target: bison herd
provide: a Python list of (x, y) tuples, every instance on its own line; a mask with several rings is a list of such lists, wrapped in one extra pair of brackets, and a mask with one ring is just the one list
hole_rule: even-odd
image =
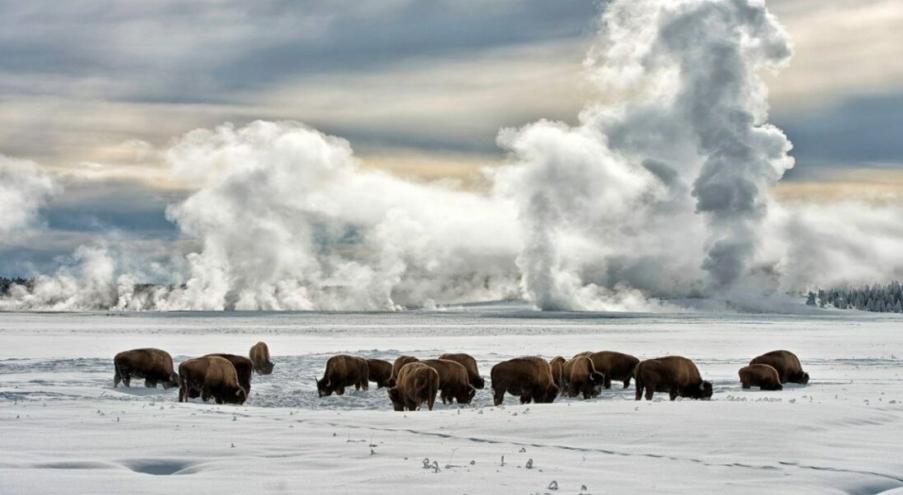
[(242, 404), (247, 400), (251, 385), (251, 376), (253, 371), (263, 374), (271, 374), (273, 367), (268, 349), (265, 343), (259, 342), (250, 349), (249, 357), (222, 353), (210, 354), (185, 360), (178, 366), (178, 373), (174, 372), (173, 361), (169, 353), (159, 349), (150, 348), (136, 349), (118, 353), (114, 358), (114, 388), (121, 382), (129, 388), (131, 378), (145, 378), (145, 387), (154, 387), (160, 382), (165, 388), (179, 387), (179, 401), (183, 402), (190, 398), (201, 397), (204, 402), (212, 398), (218, 404), (229, 403)]
[[(517, 357), (497, 364), (489, 371), (494, 405), (501, 405), (506, 393), (519, 397), (521, 403), (551, 403), (559, 396), (592, 398), (611, 388), (612, 380), (622, 382), (625, 389), (635, 380), (635, 400), (651, 400), (655, 392), (668, 393), (671, 400), (681, 397), (706, 400), (714, 394), (711, 382), (704, 380), (692, 360), (678, 355), (642, 360), (619, 351), (581, 352), (569, 359), (557, 356), (548, 361), (537, 356)], [(388, 387), (388, 396), (395, 411), (433, 409), (437, 395), (443, 403), (468, 404), (485, 384), (473, 357), (463, 353), (448, 353), (432, 360), (403, 355), (391, 362), (348, 355), (337, 355), (329, 358), (322, 378), (315, 380), (318, 396), (343, 395), (347, 387), (367, 390), (369, 382), (375, 382), (378, 388)], [(266, 344), (261, 341), (252, 347), (248, 357), (229, 354), (209, 354), (182, 362), (175, 373), (171, 356), (160, 349), (136, 349), (115, 355), (114, 388), (121, 382), (129, 386), (131, 377), (144, 378), (146, 386), (179, 387), (179, 401), (200, 397), (205, 401), (213, 398), (218, 404), (229, 403), (243, 404), (249, 396), (252, 371), (268, 375), (274, 369)], [(786, 350), (776, 350), (757, 357), (738, 372), (742, 388), (759, 387), (763, 390), (781, 390), (786, 382), (808, 384), (809, 378), (796, 355)]]

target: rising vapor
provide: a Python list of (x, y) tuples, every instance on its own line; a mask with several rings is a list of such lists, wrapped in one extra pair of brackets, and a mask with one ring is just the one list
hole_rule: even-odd
[[(140, 275), (123, 270), (116, 257), (97, 247), (78, 250), (76, 265), (37, 279), (33, 288), (17, 287), (0, 304), (0, 309), (323, 310), (391, 310), (484, 300), (525, 299), (543, 310), (671, 310), (685, 298), (730, 299), (734, 306), (757, 308), (814, 283), (871, 280), (903, 273), (903, 266), (894, 256), (903, 246), (899, 212), (887, 209), (877, 217), (860, 205), (838, 205), (843, 218), (872, 218), (865, 226), (838, 225), (830, 210), (776, 204), (768, 192), (793, 165), (790, 142), (779, 129), (767, 123), (768, 107), (761, 71), (780, 69), (792, 55), (789, 40), (775, 19), (758, 0), (617, 0), (607, 4), (585, 65), (609, 103), (587, 103), (576, 126), (546, 120), (499, 132), (498, 144), (510, 153), (507, 165), (485, 171), (493, 187), (486, 193), (461, 191), (439, 184), (414, 183), (360, 166), (348, 142), (293, 122), (255, 122), (245, 126), (195, 130), (181, 137), (165, 154), (174, 178), (196, 187), (185, 201), (170, 206), (166, 216), (201, 247), (173, 270), (172, 285), (135, 290)], [(25, 223), (53, 187), (39, 179), (25, 198), (0, 188), (0, 201), (27, 205), (20, 219), (0, 217), (0, 230)], [(874, 238), (882, 248), (875, 259), (862, 258)], [(822, 262), (838, 268), (828, 280)], [(829, 245), (823, 241), (831, 234), (844, 236)]]

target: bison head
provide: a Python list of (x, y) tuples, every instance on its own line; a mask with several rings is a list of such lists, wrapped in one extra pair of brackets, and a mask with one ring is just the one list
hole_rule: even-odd
[(163, 382), (164, 389), (179, 387), (179, 375), (173, 371), (169, 376), (167, 380)]
[(605, 381), (605, 376), (602, 372), (594, 371), (590, 376), (590, 382), (595, 386), (600, 386), (604, 385)]
[(316, 384), (318, 393), (318, 397), (330, 396), (333, 391), (331, 387), (331, 382), (327, 376), (322, 379), (318, 380), (315, 379)]
[(559, 387), (554, 384), (550, 384), (546, 389), (541, 397), (535, 400), (536, 402), (541, 403), (552, 403), (559, 394)]
[(391, 402), (395, 411), (404, 411), (404, 403), (402, 399), (400, 391), (396, 388), (389, 388), (388, 391), (388, 395)]
[(456, 399), (459, 404), (469, 404), (472, 400), (476, 393), (476, 389), (471, 385), (467, 385), (458, 395)]
[(713, 387), (710, 381), (703, 381), (700, 386), (700, 398), (709, 399), (713, 394)]
[(799, 376), (798, 383), (803, 384), (808, 384), (809, 380), (809, 374), (805, 372), (801, 372)]
[(261, 364), (258, 371), (260, 374), (267, 375), (271, 374), (275, 365), (271, 362), (267, 361), (267, 362)]
[(477, 389), (483, 389), (485, 386), (485, 381), (482, 377), (478, 376), (476, 376), (472, 384), (473, 387)]

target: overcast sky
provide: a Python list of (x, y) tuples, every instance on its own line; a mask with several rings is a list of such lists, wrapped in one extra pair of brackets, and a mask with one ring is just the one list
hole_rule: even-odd
[[(162, 211), (185, 193), (172, 185), (158, 153), (174, 138), (194, 128), (262, 119), (299, 121), (349, 140), (366, 164), (424, 180), (451, 177), (470, 187), (478, 169), (502, 159), (495, 142), (498, 129), (545, 118), (574, 122), (581, 105), (597, 96), (584, 78), (582, 63), (604, 2), (589, 0), (386, 0), (357, 2), (265, 0), (251, 2), (230, 0), (130, 2), (106, 0), (0, 0), (0, 154), (32, 160), (57, 176), (66, 188), (45, 208), (42, 237), (0, 243), (0, 273), (22, 273), (52, 265), (54, 258), (103, 231), (128, 241), (137, 249), (162, 250), (178, 236)], [(844, 194), (865, 194), (877, 182), (900, 188), (903, 164), (903, 2), (896, 0), (773, 0), (768, 3), (793, 37), (795, 54), (789, 69), (769, 79), (773, 120), (794, 141), (797, 166), (780, 192), (784, 196), (833, 197), (839, 183), (850, 185)]]

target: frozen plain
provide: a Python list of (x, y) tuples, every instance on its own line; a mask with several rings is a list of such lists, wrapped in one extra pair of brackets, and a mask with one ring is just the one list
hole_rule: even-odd
[[(640, 315), (546, 314), (505, 306), (469, 308), (446, 312), (350, 313), (0, 314), (0, 494), (49, 493), (374, 493), (792, 493), (903, 494), (903, 318), (889, 316), (829, 312), (799, 316), (725, 314)], [(313, 381), (329, 355), (342, 352), (392, 360), (401, 352), (427, 358), (448, 351), (470, 352), (477, 358), (484, 377), (494, 363), (518, 355), (569, 356), (582, 350), (620, 350), (643, 358), (676, 353), (692, 358), (716, 389), (711, 401), (633, 401), (634, 389), (611, 389), (595, 400), (564, 399), (548, 405), (520, 405), (509, 395), (503, 407), (492, 407), (488, 384), (471, 406), (438, 406), (436, 411), (393, 413), (383, 388), (318, 399)], [(176, 402), (176, 390), (112, 389), (112, 355), (121, 350), (152, 345), (169, 351), (176, 360), (209, 352), (245, 353), (257, 339), (268, 342), (276, 367), (273, 375), (254, 378), (249, 404), (241, 407)], [(736, 371), (752, 357), (777, 347), (795, 351), (812, 377), (809, 386), (789, 386), (779, 393), (740, 389)]]

